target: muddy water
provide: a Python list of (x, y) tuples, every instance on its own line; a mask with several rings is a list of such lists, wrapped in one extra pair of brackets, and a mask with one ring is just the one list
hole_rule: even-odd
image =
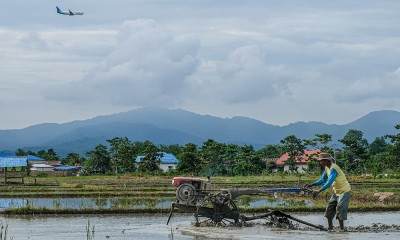
[[(88, 239), (86, 229), (89, 220), (90, 227), (94, 227), (94, 239), (166, 239), (189, 240), (218, 239), (334, 239), (400, 239), (400, 212), (391, 212), (377, 213), (351, 213), (346, 224), (349, 228), (349, 232), (324, 232), (312, 229), (304, 225), (298, 225), (295, 231), (268, 227), (260, 222), (248, 227), (192, 227), (193, 216), (189, 215), (173, 215), (170, 225), (166, 226), (167, 215), (120, 215), (112, 216), (108, 215), (58, 216), (48, 216), (10, 217), (0, 216), (1, 225), (8, 226), (8, 239), (22, 240), (27, 239), (41, 240), (60, 239)], [(293, 216), (315, 224), (325, 224), (325, 219), (321, 213), (315, 214), (298, 214), (294, 213)]]
[[(348, 230), (345, 232), (340, 232), (335, 226), (335, 230), (331, 232), (320, 231), (301, 224), (296, 225), (295, 230), (291, 230), (266, 227), (265, 224), (256, 223), (249, 227), (243, 227), (239, 228), (233, 227), (218, 227), (182, 228), (181, 231), (185, 234), (196, 235), (205, 239), (292, 239), (302, 239), (306, 240), (315, 239), (383, 239), (400, 239), (400, 212), (388, 212), (378, 213), (353, 213), (349, 215), (349, 219), (345, 223)], [(326, 220), (323, 214), (301, 214), (291, 214), (291, 215), (302, 220), (315, 224), (320, 224), (326, 226)], [(337, 226), (338, 222), (333, 223)]]
[[(0, 198), (0, 211), (11, 208), (20, 208), (25, 207), (55, 209), (100, 209), (123, 208), (141, 209), (150, 207), (160, 209), (169, 209), (172, 201), (173, 202), (177, 200), (174, 198), (140, 198), (118, 197), (106, 197), (84, 198), (75, 197), (77, 198)], [(286, 206), (313, 206), (313, 203), (309, 201), (298, 201), (289, 199), (254, 197), (243, 197), (236, 200), (237, 207), (251, 207), (255, 208), (265, 206), (269, 207)]]

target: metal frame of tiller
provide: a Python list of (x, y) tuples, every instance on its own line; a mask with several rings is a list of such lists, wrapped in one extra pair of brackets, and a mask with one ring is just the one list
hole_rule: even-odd
[(190, 184), (184, 183), (177, 188), (176, 192), (177, 202), (171, 204), (171, 209), (167, 223), (168, 225), (174, 211), (177, 210), (188, 213), (193, 213), (196, 221), (196, 225), (199, 226), (206, 224), (225, 225), (234, 225), (239, 226), (253, 220), (264, 219), (268, 221), (272, 225), (278, 227), (291, 226), (291, 220), (325, 231), (328, 230), (321, 225), (316, 225), (304, 221), (278, 210), (269, 209), (263, 214), (251, 216), (247, 216), (240, 213), (239, 210), (233, 200), (240, 196), (246, 195), (269, 196), (276, 196), (282, 193), (302, 193), (309, 194), (313, 191), (310, 189), (296, 187), (294, 188), (240, 188), (224, 189), (216, 192), (197, 189)]

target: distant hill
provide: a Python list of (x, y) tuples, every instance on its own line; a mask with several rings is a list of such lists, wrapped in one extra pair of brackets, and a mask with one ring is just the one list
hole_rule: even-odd
[(164, 145), (193, 143), (199, 145), (208, 139), (213, 139), (218, 142), (242, 145), (246, 144), (251, 145), (258, 149), (268, 144), (277, 144), (288, 135), (294, 135), (301, 139), (309, 139), (314, 138), (315, 134), (330, 133), (334, 141), (340, 139), (351, 129), (356, 129), (362, 131), (366, 139), (371, 143), (375, 138), (389, 134), (398, 134), (394, 126), (400, 123), (400, 112), (392, 111), (380, 111), (372, 112), (363, 117), (348, 124), (343, 125), (327, 124), (319, 122), (298, 122), (284, 126), (278, 126), (264, 123), (257, 120), (245, 117), (222, 118), (206, 115), (202, 115), (178, 109), (150, 108), (143, 108), (117, 114), (96, 117), (91, 119), (60, 124), (45, 123), (18, 130), (0, 130), (0, 151), (14, 151), (19, 148), (28, 149), (35, 151), (52, 148), (62, 157), (71, 152), (76, 152), (83, 155), (88, 151), (92, 150), (99, 144), (107, 144), (106, 140), (116, 137), (127, 137), (131, 142), (148, 140), (156, 144)]

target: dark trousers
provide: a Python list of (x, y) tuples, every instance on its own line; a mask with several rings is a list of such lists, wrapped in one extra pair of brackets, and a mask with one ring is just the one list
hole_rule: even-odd
[(350, 192), (346, 192), (339, 195), (333, 194), (330, 199), (328, 203), (328, 205), (325, 212), (325, 216), (329, 219), (333, 219), (336, 214), (336, 219), (341, 220), (347, 220), (347, 216), (349, 203), (350, 199)]

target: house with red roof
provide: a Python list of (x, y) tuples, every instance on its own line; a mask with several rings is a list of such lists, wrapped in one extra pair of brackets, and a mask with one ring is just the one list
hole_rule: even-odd
[[(305, 150), (303, 155), (296, 161), (295, 165), (295, 169), (297, 169), (297, 172), (300, 173), (305, 173), (305, 172), (307, 169), (307, 164), (309, 156), (314, 156), (314, 158), (317, 158), (317, 156), (320, 151), (319, 149), (315, 150)], [(286, 153), (280, 157), (276, 162), (276, 166), (282, 168), (283, 166), (283, 171), (286, 172), (290, 172), (289, 165), (285, 164), (285, 162), (289, 159), (289, 155), (290, 154)]]

